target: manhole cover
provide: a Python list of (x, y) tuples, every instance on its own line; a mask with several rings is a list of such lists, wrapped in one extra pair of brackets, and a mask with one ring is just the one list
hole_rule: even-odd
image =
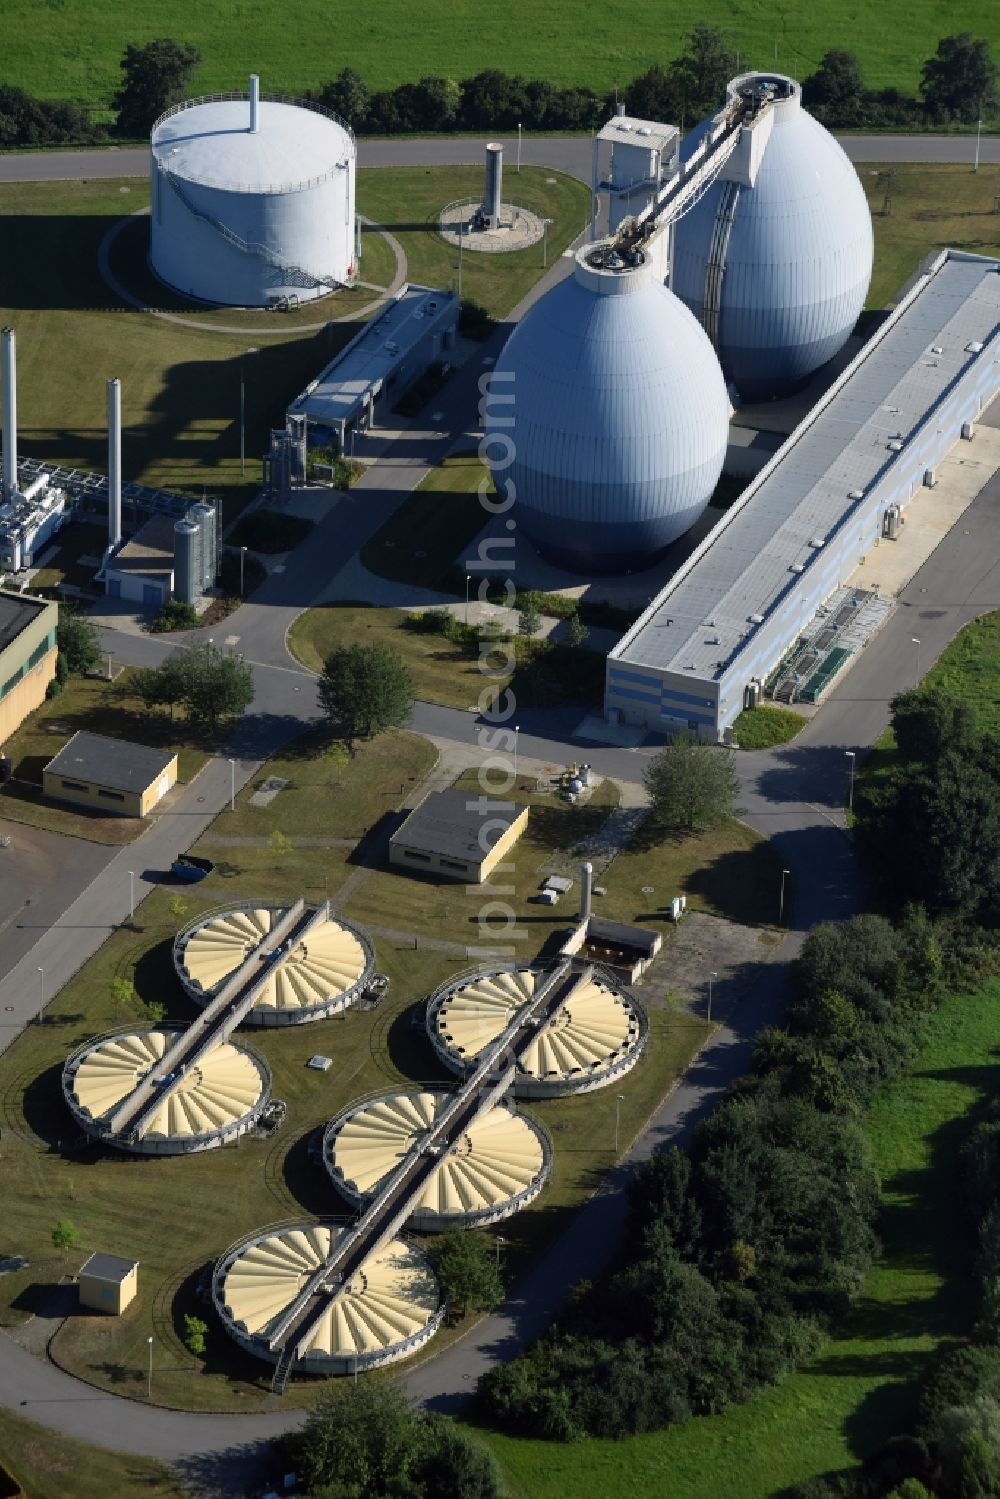
[(642, 893), (647, 894), (651, 894), (655, 892), (655, 887), (649, 886), (645, 886), (641, 888)]

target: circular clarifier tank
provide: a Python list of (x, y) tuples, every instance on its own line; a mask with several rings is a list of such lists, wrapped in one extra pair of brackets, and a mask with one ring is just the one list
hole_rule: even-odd
[[(342, 1374), (379, 1366), (407, 1356), (433, 1336), (445, 1312), (437, 1282), (426, 1256), (411, 1242), (397, 1237), (369, 1257), (336, 1296), (331, 1296), (296, 1367), (298, 1371), (322, 1374)], [(329, 1219), (267, 1229), (235, 1245), (217, 1262), (213, 1276), (213, 1302), (224, 1325), (237, 1342), (248, 1351), (273, 1363), (278, 1358), (268, 1345), (270, 1335), (312, 1275), (326, 1263), (347, 1227)]]
[[(513, 1090), (517, 1096), (553, 1096), (583, 1092), (605, 1086), (635, 1065), (645, 1045), (649, 1027), (644, 1013), (634, 1000), (605, 979), (585, 970), (558, 1009), (537, 1027), (521, 1055)], [(472, 1069), (484, 1048), (499, 1037), (531, 999), (544, 973), (527, 967), (512, 969), (490, 969), (439, 989), (428, 1003), (426, 1023), (429, 1038), (440, 1059), (452, 1070), (462, 1074)]]
[(270, 1075), (262, 1060), (241, 1047), (225, 1042), (182, 1073), (154, 1111), (144, 1114), (136, 1136), (119, 1137), (109, 1132), (108, 1121), (145, 1076), (156, 1069), (180, 1032), (160, 1029), (116, 1033), (94, 1041), (77, 1051), (64, 1066), (62, 1083), (65, 1100), (83, 1130), (110, 1145), (141, 1154), (185, 1154), (212, 1148), (238, 1137), (250, 1129), (269, 1100)]
[[(483, 1225), (507, 1218), (533, 1200), (543, 1188), (551, 1167), (551, 1152), (547, 1138), (538, 1126), (508, 1104), (499, 1104), (474, 1121), (434, 1170), (407, 1221), (414, 1229), (432, 1231), (456, 1224)], [(349, 1108), (330, 1123), (324, 1135), (324, 1164), (334, 1184), (348, 1201), (359, 1206), (366, 1202), (409, 1153), (422, 1145), (453, 1096), (443, 1091), (389, 1092)]]
[(362, 993), (374, 968), (374, 957), (367, 939), (350, 925), (328, 915), (316, 921), (300, 940), (283, 943), (275, 954), (268, 946), (271, 934), (288, 913), (287, 906), (236, 904), (191, 923), (175, 937), (174, 967), (186, 991), (202, 1005), (255, 954), (266, 968), (266, 980), (246, 1020), (246, 1024), (276, 1026), (317, 1020), (342, 1011)]

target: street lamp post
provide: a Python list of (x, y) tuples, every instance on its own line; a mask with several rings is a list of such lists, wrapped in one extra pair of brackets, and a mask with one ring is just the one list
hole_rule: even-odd
[(712, 1004), (713, 992), (713, 982), (718, 976), (717, 971), (711, 971), (709, 975), (708, 984), (708, 994), (707, 1021), (711, 1023)]
[(977, 119), (977, 131), (975, 153), (974, 166), (973, 170), (978, 172), (980, 156), (982, 118)]
[(459, 225), (459, 256), (458, 279), (458, 294), (460, 305), (462, 301), (463, 250), (464, 246), (464, 221), (460, 216)]
[(516, 782), (517, 776), (518, 739), (519, 731), (519, 726), (514, 724), (513, 771), (514, 779)]
[(130, 870), (129, 872), (130, 886), (130, 921), (134, 920), (135, 906), (135, 872)]
[(40, 996), (42, 1005), (44, 1008), (45, 1000), (45, 990), (44, 969), (40, 965), (36, 968), (40, 976)]
[(781, 877), (779, 901), (779, 925), (783, 924), (784, 899), (785, 893), (785, 883), (786, 877), (790, 874), (786, 868), (781, 871)]
[(516, 170), (518, 174), (520, 172), (521, 156), (522, 123), (518, 122), (518, 127), (517, 157)]
[(231, 773), (230, 811), (234, 813), (235, 807), (235, 760), (230, 757), (229, 762)]
[(148, 1351), (148, 1369), (147, 1392), (147, 1398), (151, 1400), (152, 1390), (153, 1354), (153, 1336), (147, 1337)]
[(920, 678), (920, 652), (921, 640), (916, 637), (911, 637), (911, 642), (916, 646), (916, 675), (915, 686), (919, 688)]
[(240, 597), (244, 597), (244, 572), (245, 556), (247, 548), (245, 545), (240, 547)]
[(245, 478), (245, 378), (244, 367), (241, 360), (240, 369), (240, 463), (241, 479)]
[(495, 1240), (496, 1269), (499, 1274), (500, 1262), (500, 1255), (501, 1247), (505, 1245), (507, 1241), (502, 1235), (497, 1235)]
[(547, 218), (543, 218), (543, 269), (547, 269), (547, 229), (551, 220)]
[(465, 624), (467, 628), (469, 624), (469, 594), (471, 578), (467, 573), (465, 579)]
[(849, 762), (848, 810), (852, 812), (853, 806), (853, 801), (855, 770), (855, 752), (848, 751), (844, 753)]
[(624, 1101), (625, 1095), (616, 1093), (615, 1106), (615, 1129), (614, 1150), (615, 1158), (617, 1159), (619, 1148), (620, 1116), (620, 1106), (622, 1101)]

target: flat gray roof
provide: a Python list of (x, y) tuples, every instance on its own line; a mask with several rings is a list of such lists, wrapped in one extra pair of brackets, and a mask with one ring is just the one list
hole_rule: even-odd
[[(410, 813), (401, 827), (392, 836), (389, 842), (464, 862), (480, 862), (525, 810), (522, 804), (510, 804), (510, 809), (505, 811), (502, 803), (490, 801), (488, 813), (479, 810), (480, 793), (452, 788), (430, 795)], [(480, 840), (481, 830), (487, 830), (487, 836)]]
[(615, 115), (602, 128), (598, 134), (599, 140), (653, 150), (668, 150), (679, 138), (679, 127), (652, 120), (624, 115)]
[(396, 295), (335, 357), (288, 408), (289, 414), (303, 414), (315, 422), (335, 428), (351, 420), (370, 393), (377, 395), (392, 372), (402, 363), (425, 336), (443, 309), (452, 306), (457, 309), (457, 297), (450, 291), (405, 284)]
[(94, 1252), (79, 1271), (79, 1275), (85, 1275), (98, 1279), (120, 1284), (137, 1265), (138, 1261), (102, 1252)]
[(174, 529), (178, 516), (162, 514), (156, 514), (146, 521), (109, 561), (107, 570), (137, 574), (151, 574), (162, 576), (172, 571), (174, 564)]
[(49, 605), (47, 600), (39, 600), (0, 589), (0, 651), (4, 650), (22, 634), (25, 628), (43, 612)]
[(893, 459), (892, 440), (905, 445), (959, 376), (981, 355), (971, 345), (993, 337), (1000, 321), (1000, 261), (948, 251), (944, 253), (893, 316), (882, 337), (869, 342), (768, 465), (613, 650), (608, 659), (712, 680), (720, 677), (757, 623), (751, 616), (768, 617), (794, 580), (795, 572), (854, 507), (851, 490), (869, 491)]
[(59, 775), (93, 783), (121, 791), (142, 792), (172, 763), (176, 753), (79, 730), (48, 763), (43, 769)]

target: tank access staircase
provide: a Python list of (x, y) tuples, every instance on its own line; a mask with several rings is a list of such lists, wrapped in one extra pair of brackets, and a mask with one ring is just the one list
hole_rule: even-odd
[(289, 951), (304, 940), (311, 929), (329, 918), (328, 904), (308, 910), (300, 897), (259, 945), (244, 960), (202, 1012), (185, 1031), (181, 1032), (156, 1064), (141, 1079), (103, 1124), (103, 1133), (117, 1136), (130, 1143), (138, 1140), (151, 1114), (179, 1087), (187, 1071), (228, 1040), (252, 1008), (267, 981), (272, 967), (286, 957)]
[(297, 1361), (303, 1356), (315, 1327), (332, 1305), (349, 1290), (352, 1280), (367, 1260), (394, 1237), (410, 1215), (429, 1178), (472, 1126), (514, 1083), (521, 1055), (533, 1041), (535, 1033), (560, 1009), (580, 983), (587, 981), (594, 973), (594, 965), (578, 958), (563, 958), (537, 986), (530, 1000), (518, 1010), (502, 1034), (486, 1049), (480, 1062), (452, 1095), (435, 1123), (412, 1147), (350, 1229), (334, 1246), (328, 1259), (310, 1276), (269, 1334), (268, 1347), (278, 1358), (271, 1385), (274, 1393), (282, 1394)]
[(188, 212), (218, 234), (240, 252), (258, 259), (282, 273), (288, 285), (307, 290), (323, 287), (329, 290), (337, 290), (343, 283), (334, 278), (311, 272), (301, 266), (286, 260), (268, 247), (258, 242), (251, 242), (244, 239), (220, 220), (197, 206), (169, 169), (161, 164), (159, 170)]

